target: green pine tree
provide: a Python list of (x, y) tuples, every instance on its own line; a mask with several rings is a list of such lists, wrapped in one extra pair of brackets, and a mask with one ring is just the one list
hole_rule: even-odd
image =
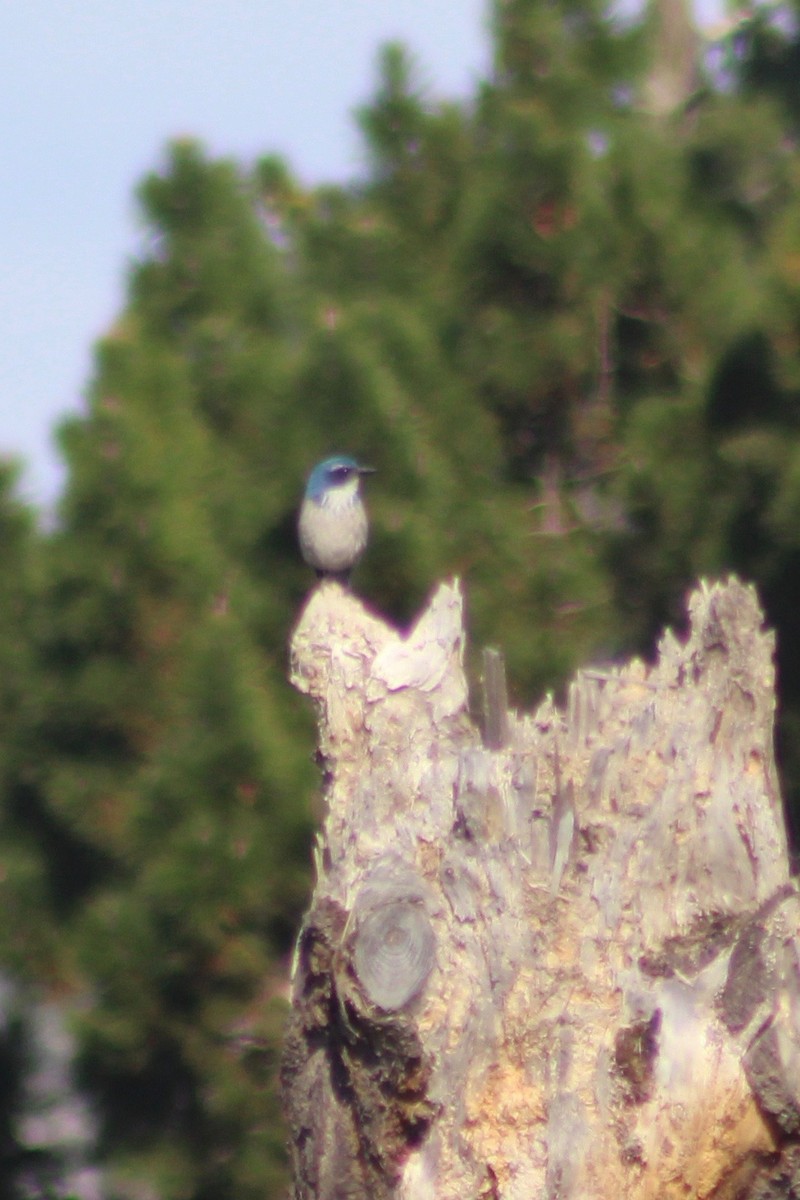
[[(4, 476), (0, 501), (7, 569), (0, 590), (0, 706), (10, 734), (0, 750), (6, 897), (17, 915), (0, 938), (3, 968), (24, 986), (84, 1002), (77, 1028), (80, 1078), (98, 1111), (98, 1151), (113, 1195), (151, 1189), (166, 1197), (278, 1195), (285, 1176), (275, 1081), (288, 953), (305, 894), (315, 773), (311, 718), (284, 681), (287, 637), (312, 579), (296, 551), (294, 521), (304, 475), (322, 455), (350, 451), (379, 470), (369, 489), (373, 536), (354, 586), (402, 626), (442, 575), (464, 576), (472, 642), (503, 645), (515, 702), (531, 701), (594, 656), (649, 649), (662, 623), (680, 619), (683, 593), (698, 575), (736, 569), (757, 581), (778, 634), (784, 759), (789, 789), (800, 790), (800, 674), (793, 651), (800, 602), (798, 408), (800, 389), (800, 220), (792, 30), (760, 12), (737, 27), (735, 53), (696, 90), (691, 28), (681, 27), (679, 104), (649, 105), (653, 47), (647, 20), (625, 25), (596, 0), (498, 0), (492, 7), (492, 74), (464, 104), (431, 100), (408, 53), (394, 44), (382, 51), (374, 97), (358, 114), (366, 151), (363, 176), (351, 184), (304, 189), (280, 159), (265, 157), (247, 172), (180, 141), (139, 191), (149, 239), (119, 318), (99, 347), (86, 413), (61, 431), (70, 476), (56, 530), (40, 538)], [(11, 1130), (19, 1095), (10, 1087), (0, 1126)]]

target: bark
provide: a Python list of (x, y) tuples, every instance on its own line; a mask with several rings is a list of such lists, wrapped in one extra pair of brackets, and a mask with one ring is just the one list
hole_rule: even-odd
[[(773, 636), (764, 630), (754, 590), (732, 580), (696, 590), (689, 600), (690, 632), (685, 642), (666, 632), (655, 664), (579, 672), (562, 711), (548, 697), (533, 716), (489, 714), (486, 743), (468, 714), (461, 593), (457, 585), (443, 585), (408, 636), (401, 636), (336, 583), (321, 584), (308, 603), (293, 637), (293, 682), (317, 703), (327, 811), (316, 847), (316, 886), (295, 954), (291, 1016), (282, 1071), (298, 1200), (362, 1197), (630, 1200), (712, 1197), (716, 1200), (800, 1196), (800, 902), (792, 884), (772, 744), (774, 701)], [(505, 695), (492, 662), (490, 698)]]

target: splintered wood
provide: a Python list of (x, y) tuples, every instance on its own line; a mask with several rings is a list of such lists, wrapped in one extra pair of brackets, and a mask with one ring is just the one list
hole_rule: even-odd
[(509, 715), (485, 742), (468, 715), (461, 594), (457, 585), (441, 586), (410, 634), (399, 635), (336, 583), (322, 583), (311, 597), (292, 638), (292, 680), (317, 704), (327, 809), (315, 853), (317, 880), (295, 956), (290, 1020), (282, 1076), (291, 1133), (296, 1199), (542, 1200), (739, 1200), (800, 1195), (800, 903), (789, 876), (784, 824), (772, 750), (774, 696), (773, 647), (752, 589), (732, 580), (696, 590), (689, 600), (690, 632), (685, 642), (665, 633), (655, 664), (579, 673), (562, 712), (547, 698), (533, 716)]

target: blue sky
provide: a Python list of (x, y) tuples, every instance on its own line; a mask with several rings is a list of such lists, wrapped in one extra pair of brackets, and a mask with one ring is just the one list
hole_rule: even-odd
[(352, 111), (372, 93), (378, 46), (398, 37), (415, 53), (433, 95), (466, 96), (488, 68), (489, 45), (483, 0), (95, 0), (7, 0), (0, 15), (0, 109), (3, 113), (3, 176), (0, 191), (0, 418), (0, 455), (24, 459), (23, 496), (44, 508), (54, 503), (64, 475), (50, 436), (59, 418), (78, 409), (91, 372), (93, 342), (109, 326), (122, 302), (128, 261), (136, 254), (140, 236), (133, 193), (142, 176), (160, 163), (164, 143), (176, 136), (198, 136), (212, 152), (248, 160), (265, 153), (282, 153), (303, 182), (342, 181), (360, 172), (360, 145)]

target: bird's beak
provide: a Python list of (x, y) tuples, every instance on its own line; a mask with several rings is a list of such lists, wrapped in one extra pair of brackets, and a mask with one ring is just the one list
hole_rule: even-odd
[(364, 465), (358, 467), (358, 471), (359, 475), (365, 475), (375, 473), (376, 469), (370, 466), (362, 466)]

